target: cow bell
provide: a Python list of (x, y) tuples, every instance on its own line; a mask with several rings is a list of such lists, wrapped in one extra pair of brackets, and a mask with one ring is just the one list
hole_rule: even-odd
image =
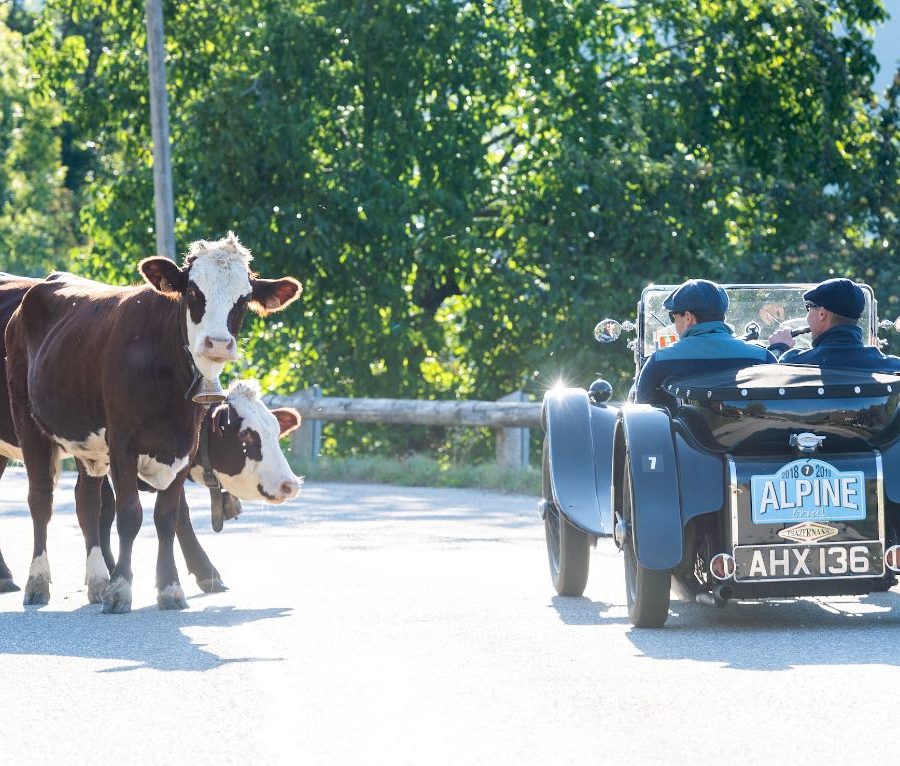
[(194, 403), (209, 405), (218, 404), (224, 401), (226, 397), (224, 392), (219, 383), (218, 378), (211, 380), (202, 376), (195, 392), (192, 397)]

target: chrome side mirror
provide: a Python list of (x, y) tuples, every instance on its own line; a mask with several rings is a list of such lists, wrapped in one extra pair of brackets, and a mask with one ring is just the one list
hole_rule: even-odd
[(627, 332), (631, 332), (636, 329), (636, 325), (630, 321), (626, 320), (625, 322), (621, 323), (614, 319), (606, 318), (597, 323), (594, 329), (594, 336), (598, 343), (608, 343), (617, 340), (623, 331)]
[(593, 332), (595, 340), (600, 343), (608, 343), (617, 340), (622, 331), (622, 326), (618, 321), (611, 319), (602, 319), (595, 327)]

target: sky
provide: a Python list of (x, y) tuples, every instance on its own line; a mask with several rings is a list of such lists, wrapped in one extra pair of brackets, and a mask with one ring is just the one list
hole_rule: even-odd
[(874, 86), (877, 93), (881, 94), (890, 83), (900, 60), (900, 0), (885, 0), (885, 6), (891, 17), (887, 22), (876, 29), (874, 44), (874, 52), (882, 68), (876, 75)]

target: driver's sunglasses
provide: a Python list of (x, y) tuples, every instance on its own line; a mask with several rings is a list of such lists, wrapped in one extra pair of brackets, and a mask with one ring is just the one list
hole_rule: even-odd
[(669, 311), (668, 314), (670, 321), (670, 322), (674, 323), (676, 315), (677, 316), (683, 316), (685, 312), (677, 312)]
[(817, 304), (808, 301), (805, 302), (805, 307), (807, 311), (807, 312), (813, 309), (816, 309), (821, 307)]

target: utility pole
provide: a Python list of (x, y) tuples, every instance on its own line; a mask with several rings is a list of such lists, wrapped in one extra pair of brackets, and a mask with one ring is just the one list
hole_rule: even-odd
[(149, 67), (151, 128), (153, 144), (153, 163), (156, 241), (157, 253), (175, 261), (174, 212), (170, 146), (165, 71), (165, 59), (162, 0), (146, 0), (146, 20)]

